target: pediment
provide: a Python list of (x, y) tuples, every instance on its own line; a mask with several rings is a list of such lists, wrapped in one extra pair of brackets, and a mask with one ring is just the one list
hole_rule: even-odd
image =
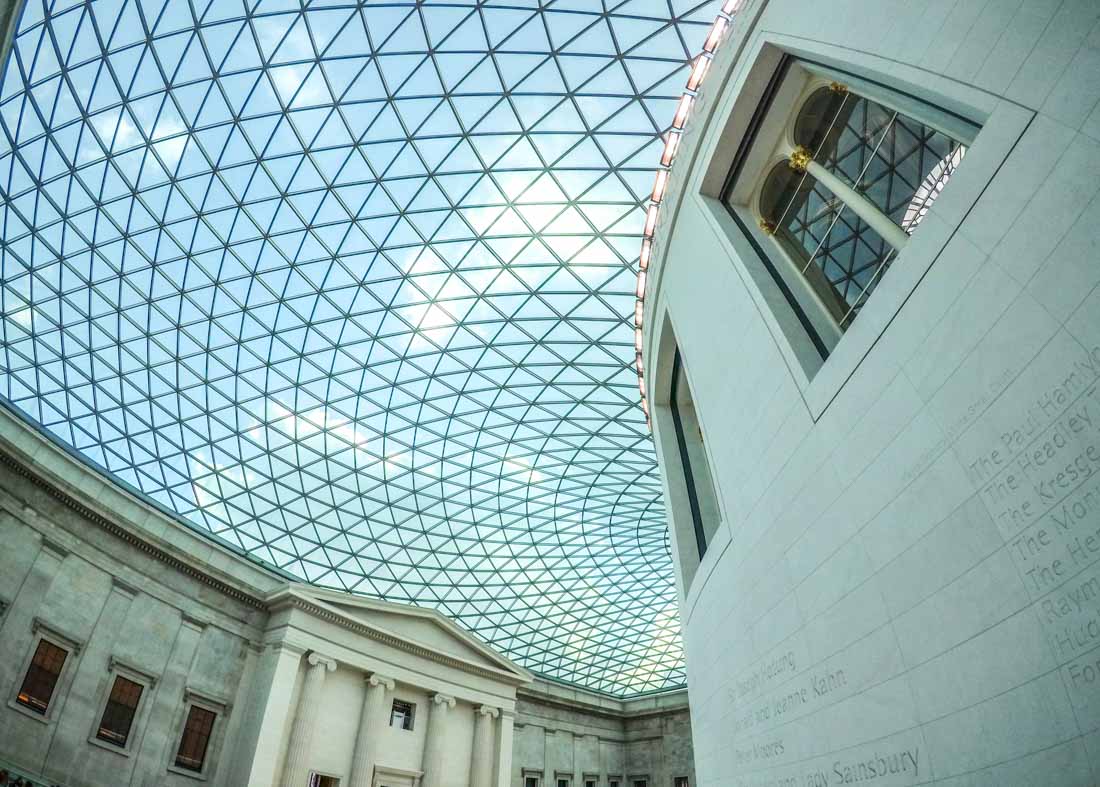
[(376, 633), (437, 657), (455, 661), (477, 670), (486, 670), (517, 683), (526, 683), (532, 679), (532, 675), (438, 612), (414, 606), (381, 601), (305, 586), (293, 586), (277, 596), (287, 595), (306, 600)]

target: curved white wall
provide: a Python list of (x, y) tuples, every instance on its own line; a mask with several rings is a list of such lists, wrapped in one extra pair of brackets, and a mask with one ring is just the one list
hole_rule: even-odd
[[(735, 21), (709, 74), (677, 159), (661, 214), (646, 309), (645, 364), (680, 571), (696, 765), (700, 785), (975, 784), (1100, 784), (1100, 128), (1100, 6), (1094, 0), (969, 2), (753, 0)], [(984, 126), (963, 165), (859, 319), (819, 370), (792, 338), (792, 319), (716, 199), (744, 123), (745, 97), (760, 93), (761, 61), (792, 52), (963, 112)], [(667, 399), (673, 344), (681, 348), (724, 518), (703, 561), (696, 559)]]

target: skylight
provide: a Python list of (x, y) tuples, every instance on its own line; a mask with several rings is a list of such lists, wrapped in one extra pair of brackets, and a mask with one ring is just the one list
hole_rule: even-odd
[(655, 457), (639, 402), (632, 333), (639, 241), (656, 166), (694, 55), (718, 9), (718, 0), (362, 2), (123, 0), (32, 2), (24, 10), (0, 95), (2, 228), (0, 391), (7, 403), (89, 461), (191, 525), (300, 579), (328, 587), (436, 607), (524, 666), (553, 679), (624, 696), (683, 684), (684, 676), (672, 572)]

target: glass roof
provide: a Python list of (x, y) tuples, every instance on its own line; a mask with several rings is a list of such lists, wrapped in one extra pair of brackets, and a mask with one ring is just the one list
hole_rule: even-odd
[(7, 403), (87, 460), (196, 528), (291, 575), (324, 586), (435, 607), (531, 670), (554, 679), (622, 696), (684, 684), (684, 671), (660, 483), (637, 388), (632, 329), (638, 248), (653, 173), (693, 56), (717, 13), (717, 0), (600, 0), (399, 2), (184, 0), (31, 1), (24, 10), (0, 94), (0, 194), (3, 202), (0, 391)]

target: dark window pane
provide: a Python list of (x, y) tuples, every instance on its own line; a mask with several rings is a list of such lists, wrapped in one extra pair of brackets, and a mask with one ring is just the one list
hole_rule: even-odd
[(122, 747), (126, 746), (134, 717), (143, 692), (143, 686), (118, 675), (115, 681), (106, 705), (97, 734), (97, 738)]
[(414, 706), (410, 703), (398, 700), (395, 700), (392, 705), (390, 726), (405, 730), (413, 730), (413, 722)]
[(188, 715), (175, 761), (175, 766), (188, 770), (201, 772), (204, 766), (206, 755), (216, 716), (215, 712), (196, 706), (191, 706)]
[(45, 714), (48, 707), (67, 656), (67, 651), (45, 640), (40, 640), (17, 697), (19, 703), (38, 713)]
[(897, 251), (830, 191), (810, 176), (794, 174), (786, 164), (778, 164), (768, 178), (761, 193), (761, 210), (772, 210), (762, 214), (772, 225), (776, 240), (784, 249), (814, 290), (821, 302), (840, 326), (847, 329), (895, 257)]
[(869, 198), (879, 209), (907, 231), (912, 232), (957, 166), (966, 149), (959, 141), (870, 99), (851, 93), (838, 94), (827, 87), (811, 96), (802, 107), (795, 125), (795, 140), (813, 152), (815, 160)]

